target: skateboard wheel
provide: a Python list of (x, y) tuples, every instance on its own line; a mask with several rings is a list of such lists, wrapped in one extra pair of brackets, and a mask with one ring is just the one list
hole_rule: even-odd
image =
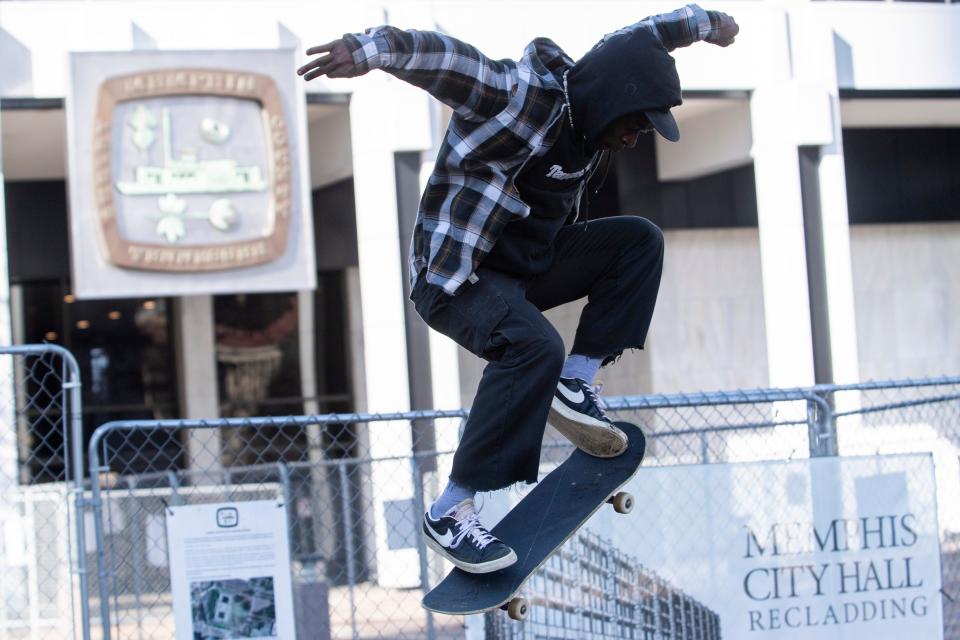
[(620, 514), (627, 514), (631, 512), (634, 504), (634, 499), (631, 493), (625, 492), (619, 492), (612, 497), (609, 501), (612, 504), (615, 511)]
[(521, 621), (525, 619), (528, 609), (528, 604), (526, 599), (522, 598), (514, 598), (507, 604), (507, 612), (510, 618), (514, 620)]

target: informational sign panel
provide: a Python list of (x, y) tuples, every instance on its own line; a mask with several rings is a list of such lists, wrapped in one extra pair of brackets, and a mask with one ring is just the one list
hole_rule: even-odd
[(283, 503), (276, 501), (253, 501), (172, 507), (168, 508), (166, 521), (170, 571), (177, 640), (201, 640), (253, 638), (293, 639), (295, 633), (287, 520)]
[(71, 88), (67, 105), (72, 261), (75, 295), (81, 298), (125, 297), (311, 289), (316, 285), (306, 152), (305, 107), (302, 84), (296, 81), (294, 50), (257, 51), (137, 51), (71, 54)]
[(624, 517), (603, 508), (587, 527), (636, 564), (707, 612), (707, 617), (719, 620), (719, 636), (726, 640), (768, 640), (786, 638), (828, 640), (898, 640), (904, 638), (942, 639), (943, 635), (939, 538), (933, 464), (929, 454), (858, 458), (821, 458), (795, 461), (642, 468), (628, 488), (638, 499), (633, 513)]

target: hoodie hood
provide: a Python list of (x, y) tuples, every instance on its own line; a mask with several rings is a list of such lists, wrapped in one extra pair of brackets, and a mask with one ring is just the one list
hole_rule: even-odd
[(620, 31), (607, 37), (574, 64), (568, 75), (568, 90), (575, 132), (583, 136), (590, 151), (595, 151), (604, 132), (615, 120), (632, 113), (643, 111), (660, 134), (675, 142), (679, 137), (679, 131), (669, 109), (681, 104), (681, 90), (675, 62), (655, 34), (646, 27)]

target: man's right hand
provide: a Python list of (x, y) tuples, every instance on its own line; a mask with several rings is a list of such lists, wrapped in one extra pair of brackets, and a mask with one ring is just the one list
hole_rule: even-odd
[(727, 47), (734, 42), (735, 37), (739, 32), (739, 27), (733, 18), (725, 13), (717, 11), (707, 11), (708, 16), (710, 17), (712, 32), (705, 40), (710, 43), (723, 47)]
[(297, 73), (307, 81), (325, 75), (331, 78), (347, 78), (362, 75), (362, 71), (354, 63), (349, 48), (343, 38), (328, 43), (311, 47), (305, 52), (309, 56), (325, 54), (313, 59), (298, 69)]

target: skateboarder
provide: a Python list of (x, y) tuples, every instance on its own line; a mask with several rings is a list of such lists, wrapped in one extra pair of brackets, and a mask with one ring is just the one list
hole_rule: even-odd
[[(483, 574), (515, 563), (516, 553), (482, 526), (473, 505), (474, 493), (536, 482), (544, 427), (548, 421), (580, 449), (597, 456), (616, 456), (626, 448), (626, 437), (601, 411), (592, 383), (599, 368), (616, 360), (625, 348), (642, 348), (656, 300), (662, 269), (663, 238), (659, 228), (643, 218), (628, 216), (589, 220), (585, 192), (588, 179), (608, 164), (610, 153), (635, 146), (640, 134), (656, 132), (674, 142), (680, 134), (669, 109), (682, 103), (679, 79), (669, 51), (701, 40), (726, 47), (740, 30), (732, 17), (691, 5), (670, 13), (650, 17), (606, 36), (576, 64), (549, 38), (531, 41), (520, 60), (490, 60), (472, 46), (442, 34), (381, 26), (306, 50), (317, 56), (297, 71), (304, 79), (356, 77), (377, 68), (422, 88), (455, 110), (421, 201), (411, 245), (411, 300), (426, 323), (487, 362), (454, 462), (447, 487), (424, 516), (423, 531), (429, 545), (464, 570)], [(540, 312), (583, 297), (588, 298), (568, 357), (561, 337)]]

